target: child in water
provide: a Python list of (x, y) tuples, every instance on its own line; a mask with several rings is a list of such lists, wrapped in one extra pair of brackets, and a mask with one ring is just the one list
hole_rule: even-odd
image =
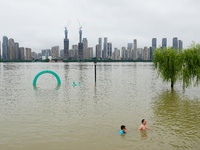
[(117, 132), (120, 134), (125, 134), (126, 133), (126, 129), (125, 125), (121, 125), (121, 130)]

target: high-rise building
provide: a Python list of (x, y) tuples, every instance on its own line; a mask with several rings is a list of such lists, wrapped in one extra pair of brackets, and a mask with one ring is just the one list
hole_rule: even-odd
[(78, 58), (78, 45), (72, 45), (72, 48), (74, 52), (74, 59), (77, 60)]
[(25, 60), (25, 54), (24, 47), (20, 47), (19, 50), (19, 60)]
[(65, 32), (64, 45), (64, 59), (67, 59), (68, 61), (69, 57), (69, 45), (68, 32), (67, 28), (65, 28)]
[(152, 40), (152, 47), (153, 49), (157, 48), (157, 40), (158, 39), (154, 38)]
[(99, 38), (98, 42), (99, 46), (98, 55), (99, 58), (102, 58), (102, 38)]
[(143, 60), (149, 60), (150, 58), (149, 56), (150, 52), (149, 54), (149, 49), (146, 47), (144, 47), (142, 56)]
[(126, 49), (127, 48), (123, 47), (121, 49), (121, 57), (124, 61), (126, 58)]
[(59, 57), (59, 46), (53, 46), (51, 49), (52, 60), (53, 59), (58, 59)]
[(162, 48), (167, 48), (167, 38), (163, 38), (162, 41)]
[(63, 59), (64, 59), (64, 50), (60, 50), (60, 58)]
[(133, 59), (133, 53), (132, 55), (133, 49), (133, 43), (128, 43), (127, 46), (127, 52), (128, 56), (127, 57), (129, 58), (126, 58), (130, 60)]
[(103, 51), (103, 55), (102, 53), (103, 57), (102, 55), (103, 59), (107, 59), (108, 55), (108, 41), (107, 37), (104, 37), (104, 41), (103, 46), (104, 44)]
[(156, 38), (152, 38), (152, 44), (150, 56), (151, 61), (153, 59), (153, 55), (154, 51), (157, 47), (157, 39)]
[(83, 60), (83, 49), (82, 36), (82, 29), (80, 26), (79, 33), (79, 37), (78, 50), (78, 60)]
[(102, 58), (102, 38), (99, 38), (98, 40), (98, 44), (96, 46), (96, 58), (98, 59)]
[(12, 59), (16, 60), (19, 60), (19, 43), (15, 42), (17, 43), (14, 43), (14, 58)]
[(88, 42), (87, 38), (83, 38), (83, 58), (86, 59), (86, 58), (87, 53), (86, 55), (88, 47)]
[(112, 44), (113, 43), (109, 42), (107, 48), (108, 46), (108, 51), (107, 58), (111, 59), (112, 57)]
[(69, 51), (69, 60), (74, 60), (74, 51), (75, 50), (71, 49)]
[(132, 54), (134, 56), (132, 56), (134, 61), (135, 60), (137, 59), (137, 39), (134, 39), (133, 42), (133, 46), (134, 46)]
[(31, 59), (35, 60), (36, 58), (37, 60), (37, 53), (35, 52), (31, 52)]
[(173, 49), (178, 49), (178, 39), (179, 38), (175, 37), (173, 39)]
[(2, 58), (4, 61), (8, 60), (8, 37), (4, 36), (3, 37), (2, 50)]
[(183, 41), (182, 40), (178, 40), (178, 44), (179, 46), (178, 47), (181, 52), (183, 49)]
[(14, 39), (10, 38), (8, 41), (8, 60), (14, 60), (14, 42), (15, 44)]
[[(44, 49), (46, 50), (41, 50), (42, 58), (42, 60), (49, 59), (51, 56), (51, 50), (49, 49)], [(26, 54), (24, 55), (26, 56)], [(24, 58), (26, 59), (26, 57)], [(25, 49), (25, 51), (26, 51), (26, 50)]]
[(149, 49), (149, 54), (150, 60), (154, 59), (152, 58), (153, 54), (153, 48), (151, 46)]
[(31, 60), (31, 48), (25, 48), (25, 60)]
[(92, 59), (93, 57), (93, 48), (92, 47), (88, 47), (87, 50), (86, 55), (86, 59)]
[(113, 59), (116, 60), (120, 60), (120, 50), (116, 48), (115, 47), (113, 54)]

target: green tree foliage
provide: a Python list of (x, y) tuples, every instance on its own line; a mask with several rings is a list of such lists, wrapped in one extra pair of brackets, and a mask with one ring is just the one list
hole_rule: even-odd
[(188, 86), (194, 82), (197, 86), (200, 80), (200, 45), (198, 44), (196, 45), (194, 44), (191, 46), (183, 52), (178, 51), (180, 50), (175, 50), (171, 48), (160, 49), (156, 49), (154, 52), (154, 60), (153, 58), (154, 65), (158, 72), (158, 75), (162, 77), (163, 81), (170, 82), (171, 82), (171, 86), (172, 90), (176, 81), (182, 79), (183, 81), (184, 86)]
[(163, 81), (170, 82), (171, 82), (171, 88), (173, 89), (176, 82), (181, 76), (182, 64), (183, 64), (182, 60), (182, 56), (181, 52), (178, 51), (171, 48), (165, 48), (163, 49), (156, 49), (154, 52), (154, 58), (153, 60), (155, 68), (158, 70), (158, 74), (163, 78)]
[(187, 86), (186, 87), (193, 83), (194, 80), (195, 85), (198, 85), (200, 78), (200, 46), (198, 43), (197, 45), (193, 44), (191, 47), (185, 50), (184, 49), (183, 58), (183, 84)]

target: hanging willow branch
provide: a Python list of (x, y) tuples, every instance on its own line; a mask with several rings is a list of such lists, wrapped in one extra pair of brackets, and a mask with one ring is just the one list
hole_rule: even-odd
[(178, 52), (178, 51), (171, 48), (166, 48), (162, 49), (156, 49), (154, 53), (154, 60), (153, 60), (155, 68), (158, 70), (158, 75), (162, 77), (163, 79), (163, 81), (170, 82), (171, 82), (171, 87), (173, 90), (174, 85), (179, 78), (181, 77), (182, 61), (182, 57), (181, 52)]
[(158, 75), (162, 77), (163, 81), (170, 82), (171, 82), (171, 87), (173, 90), (174, 84), (175, 84), (177, 80), (183, 80), (183, 84), (187, 87), (194, 82), (197, 86), (200, 80), (200, 47), (199, 43), (198, 45), (193, 44), (190, 48), (187, 49), (183, 52), (170, 48), (160, 49), (156, 49), (154, 52), (154, 60), (153, 58), (154, 65), (158, 72)]

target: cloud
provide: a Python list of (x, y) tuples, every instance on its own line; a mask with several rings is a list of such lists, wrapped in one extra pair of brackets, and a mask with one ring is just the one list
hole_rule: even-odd
[(200, 2), (197, 0), (170, 0), (166, 1), (156, 0), (103, 0), (99, 1), (89, 0), (75, 0), (71, 1), (61, 0), (12, 0), (0, 1), (0, 16), (1, 20), (0, 25), (0, 35), (1, 37), (5, 35), (19, 42), (20, 46), (29, 47), (34, 51), (38, 52), (42, 49), (48, 49), (58, 44), (63, 49), (64, 27), (70, 18), (72, 23), (68, 28), (69, 31), (70, 45), (78, 43), (78, 28), (79, 30), (78, 18), (82, 24), (85, 23), (83, 27), (83, 37), (88, 37), (89, 46), (95, 47), (99, 37), (108, 37), (109, 42), (112, 42), (114, 47), (120, 48), (124, 46), (133, 41), (133, 39), (138, 39), (138, 47), (151, 46), (151, 41), (154, 37), (158, 39), (158, 45), (161, 45), (161, 41), (163, 37), (168, 38), (168, 44), (171, 45), (173, 36), (183, 40), (185, 47), (193, 41), (199, 43), (199, 39), (200, 33), (199, 29), (200, 23), (200, 8), (199, 10)]

